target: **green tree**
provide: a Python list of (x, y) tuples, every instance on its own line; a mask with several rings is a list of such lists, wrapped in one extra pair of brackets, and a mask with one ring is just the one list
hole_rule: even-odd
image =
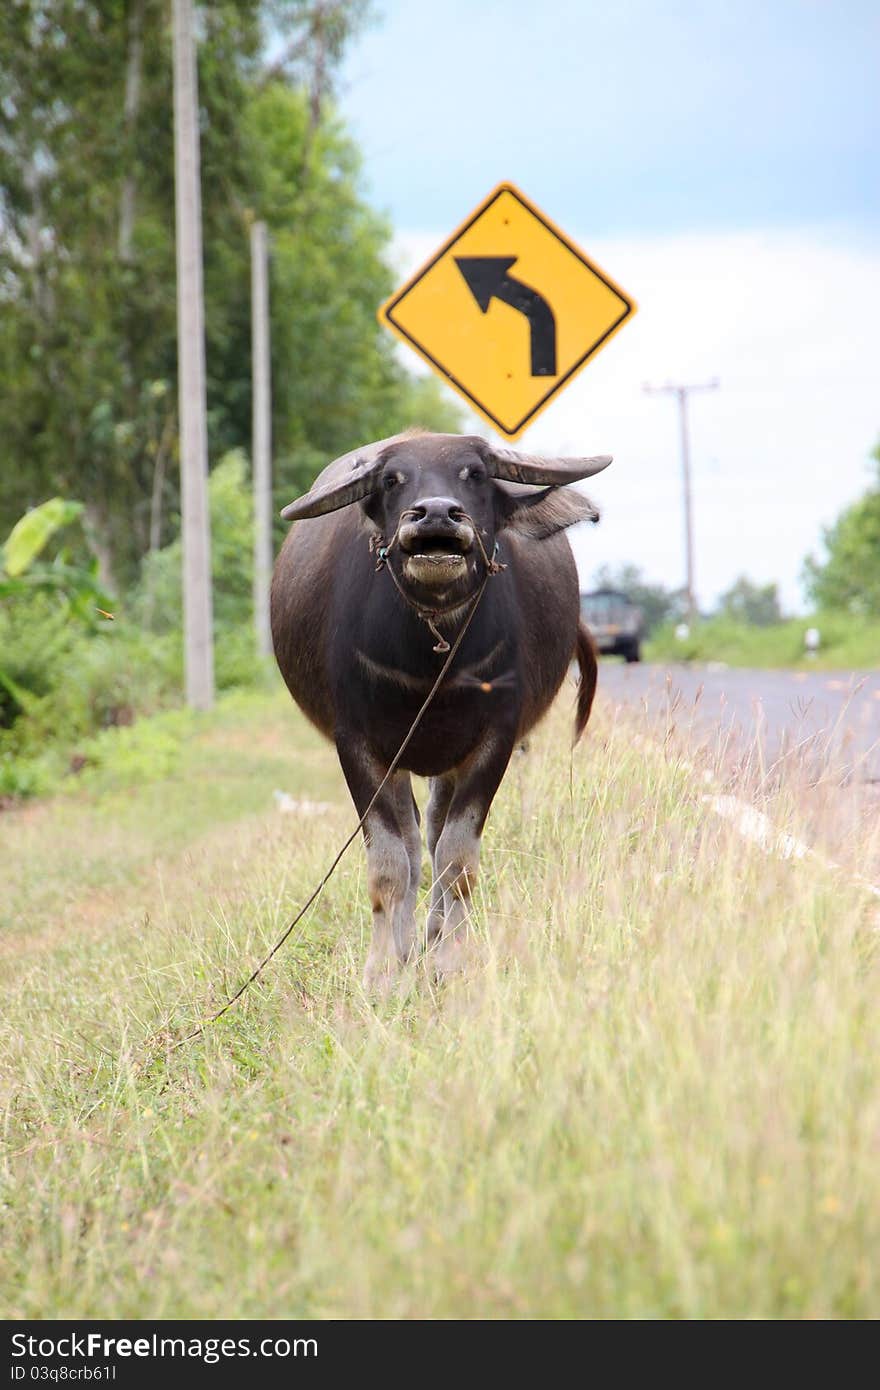
[[(367, 206), (359, 194), (360, 158), (356, 148), (332, 114), (313, 132), (307, 94), (273, 80), (254, 93), (247, 110), (247, 131), (254, 154), (253, 211), (268, 223), (271, 251), (271, 323), (273, 370), (273, 429), (276, 493), (281, 504), (309, 484), (320, 466), (359, 443), (417, 423), (439, 430), (458, 428), (459, 408), (445, 400), (436, 381), (410, 377), (401, 365), (390, 336), (377, 325), (376, 308), (393, 290), (393, 278), (385, 258), (390, 238), (390, 226)], [(234, 436), (244, 444), (250, 432), (250, 364), (247, 275), (238, 279), (243, 295), (244, 339), (227, 339), (228, 379), (237, 367), (243, 374), (236, 396), (247, 407)]]
[[(91, 630), (108, 615), (106, 607), (111, 601), (98, 586), (97, 565), (81, 535), (70, 540), (69, 528), (82, 519), (82, 503), (54, 497), (25, 514), (13, 528), (0, 549), (0, 728), (10, 725), (51, 687), (53, 667), (62, 670), (74, 629)], [(65, 533), (61, 545), (56, 544), (60, 533)]]
[[(124, 585), (136, 576), (141, 558), (175, 536), (178, 515), (172, 65), (168, 0), (16, 0), (0, 7), (0, 429), (0, 532), (49, 495), (77, 496), (86, 504), (83, 518), (106, 584)], [(333, 69), (365, 14), (364, 0), (213, 0), (200, 6), (199, 75), (210, 458), (250, 444), (249, 221), (264, 217), (271, 231), (275, 442), (279, 498), (307, 485), (320, 463), (359, 442), (415, 422), (441, 427), (458, 418), (435, 386), (415, 388), (375, 320), (375, 308), (394, 286), (384, 258), (390, 231), (362, 200), (357, 152), (332, 113)], [(263, 55), (269, 26), (291, 41), (268, 70)]]
[(720, 598), (718, 604), (718, 614), (748, 625), (767, 626), (780, 622), (782, 617), (777, 584), (772, 582), (762, 587), (742, 574)]
[(880, 442), (870, 455), (877, 466), (875, 485), (860, 499), (844, 510), (835, 522), (822, 533), (826, 555), (824, 560), (809, 555), (804, 564), (803, 578), (807, 594), (819, 608), (836, 609), (867, 615), (880, 613)]
[[(0, 264), (0, 523), (54, 493), (82, 497), (85, 520), (104, 568), (127, 575), (148, 545), (154, 476), (176, 378), (171, 64), (166, 0), (20, 0), (0, 8), (0, 149), (3, 155), (2, 217), (4, 229)], [(205, 9), (201, 55), (202, 140), (206, 264), (214, 265), (222, 238), (231, 241), (230, 190), (247, 176), (247, 155), (236, 131), (248, 73), (259, 49), (258, 5), (228, 2)], [(223, 335), (223, 304), (215, 297), (208, 306), (208, 334)]]
[[(241, 451), (232, 451), (219, 461), (209, 478), (209, 496), (215, 629), (249, 624), (251, 611), (253, 549), (253, 503), (245, 459)], [(161, 550), (151, 553), (144, 562), (141, 579), (134, 596), (133, 615), (142, 625), (155, 632), (166, 633), (178, 630), (182, 599), (182, 546), (178, 536)]]

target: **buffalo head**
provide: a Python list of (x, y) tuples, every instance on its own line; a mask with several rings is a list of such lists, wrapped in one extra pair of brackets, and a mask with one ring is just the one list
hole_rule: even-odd
[(610, 463), (611, 457), (540, 459), (492, 444), (476, 436), (439, 435), (413, 432), (371, 445), (337, 461), (308, 494), (283, 509), (282, 517), (289, 520), (311, 519), (360, 502), (365, 525), (383, 548), (398, 580), (415, 602), (448, 609), (465, 600), (492, 561), (497, 533), (509, 526), (536, 538), (546, 537), (581, 519), (598, 520), (598, 513), (588, 499), (577, 493), (556, 494), (557, 487), (594, 475)]

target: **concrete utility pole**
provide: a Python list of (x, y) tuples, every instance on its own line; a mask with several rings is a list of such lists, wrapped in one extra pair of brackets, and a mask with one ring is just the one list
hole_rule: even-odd
[(673, 394), (678, 398), (684, 499), (685, 523), (686, 587), (688, 621), (692, 623), (697, 614), (694, 577), (694, 549), (692, 503), (687, 415), (687, 396), (692, 392), (716, 390), (720, 384), (716, 378), (706, 383), (691, 385), (682, 385), (670, 383), (655, 388), (647, 384), (643, 388), (647, 394)]
[(187, 704), (196, 709), (209, 709), (214, 702), (214, 685), (210, 534), (207, 482), (207, 444), (199, 135), (196, 56), (193, 28), (192, 0), (173, 0), (174, 104), (179, 396), (181, 474), (185, 677)]
[(254, 581), (253, 602), (257, 649), (262, 654), (271, 654), (272, 648), (269, 612), (269, 592), (272, 564), (271, 391), (271, 370), (269, 324), (267, 232), (265, 222), (257, 221), (251, 225), (252, 319), (252, 449), (255, 530), (254, 537)]

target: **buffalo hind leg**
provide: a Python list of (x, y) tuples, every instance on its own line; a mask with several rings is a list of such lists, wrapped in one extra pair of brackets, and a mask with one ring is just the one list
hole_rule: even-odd
[(463, 969), (472, 895), (478, 872), (481, 834), (492, 802), (510, 759), (514, 741), (498, 739), (455, 771), (453, 785), (432, 854), (433, 880), (431, 916), (435, 942), (432, 951), (434, 970), (442, 978)]
[[(409, 773), (396, 771), (369, 812), (363, 827), (366, 848), (368, 889), (372, 908), (372, 941), (364, 971), (364, 987), (386, 994), (393, 986), (402, 967), (416, 952), (415, 907), (420, 868), (420, 837)], [(337, 735), (337, 747), (341, 765), (359, 816), (363, 815), (387, 771), (361, 738)]]

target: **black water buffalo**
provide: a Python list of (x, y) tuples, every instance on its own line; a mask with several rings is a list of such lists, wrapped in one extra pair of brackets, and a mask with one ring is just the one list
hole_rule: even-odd
[(610, 457), (542, 460), (492, 445), (481, 438), (411, 432), (368, 445), (329, 464), (307, 494), (281, 513), (295, 522), (277, 560), (272, 584), (271, 619), (276, 658), (289, 690), (311, 721), (333, 741), (359, 816), (363, 814), (406, 736), (481, 588), (483, 593), (450, 668), (397, 768), (364, 823), (374, 933), (364, 983), (383, 989), (418, 948), (414, 911), (420, 878), (421, 838), (410, 773), (430, 778), (426, 833), (434, 876), (425, 943), (440, 976), (459, 968), (483, 825), (514, 748), (550, 705), (574, 656), (580, 668), (575, 738), (587, 724), (596, 684), (596, 662), (590, 637), (580, 622), (577, 574), (564, 527), (599, 514), (582, 494), (555, 489), (598, 472)]

